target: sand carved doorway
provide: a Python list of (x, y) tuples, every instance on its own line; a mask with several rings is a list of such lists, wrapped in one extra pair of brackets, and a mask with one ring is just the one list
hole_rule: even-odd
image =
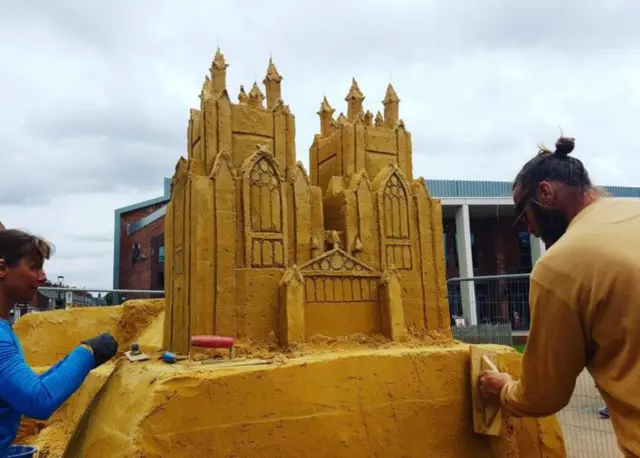
[(342, 336), (358, 333), (369, 335), (382, 333), (382, 325), (380, 299), (380, 283), (383, 275), (337, 247), (299, 267), (304, 280), (305, 325), (307, 338), (318, 334), (331, 337)]

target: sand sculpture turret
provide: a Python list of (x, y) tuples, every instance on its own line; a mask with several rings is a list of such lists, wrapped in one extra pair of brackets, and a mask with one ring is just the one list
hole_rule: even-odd
[(231, 101), (226, 85), (227, 62), (218, 49), (202, 89), (200, 110), (192, 109), (188, 127), (188, 156), (177, 163), (165, 225), (166, 275), (166, 312), (164, 346), (177, 352), (189, 352), (191, 334), (216, 334), (261, 341), (276, 338), (280, 346), (302, 343), (315, 334), (334, 337), (355, 334), (380, 334), (397, 341), (409, 332), (418, 335), (434, 331), (448, 332), (449, 324), (446, 292), (440, 203), (429, 196), (424, 179), (413, 179), (411, 137), (399, 115), (399, 98), (390, 84), (383, 101), (385, 115), (363, 111), (365, 98), (354, 78), (346, 98), (347, 114), (334, 119), (334, 110), (325, 98), (319, 106), (320, 129), (310, 149), (310, 174), (295, 157), (295, 118), (282, 98), (282, 77), (270, 59), (264, 80), (266, 96), (255, 82), (248, 94), (242, 86), (236, 104)]

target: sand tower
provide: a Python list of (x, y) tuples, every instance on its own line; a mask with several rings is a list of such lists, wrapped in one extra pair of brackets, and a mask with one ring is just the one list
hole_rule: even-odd
[(326, 99), (319, 105), (320, 131), (310, 148), (310, 175), (296, 159), (294, 117), (282, 98), (282, 77), (270, 59), (264, 80), (266, 96), (255, 82), (248, 93), (241, 85), (237, 104), (231, 101), (226, 85), (227, 62), (218, 49), (202, 89), (200, 110), (191, 110), (188, 131), (188, 156), (177, 163), (165, 228), (167, 310), (165, 324), (164, 346), (178, 352), (188, 352), (191, 334), (217, 334), (262, 341), (275, 338), (281, 346), (304, 342), (312, 335), (382, 334), (395, 341), (409, 332), (415, 334), (449, 330), (442, 238), (441, 208), (437, 200), (430, 198), (424, 180), (412, 178), (411, 137), (399, 115), (399, 98), (390, 84), (383, 101), (385, 115), (363, 111), (364, 96), (354, 79), (346, 97), (348, 114), (333, 118), (334, 110)]

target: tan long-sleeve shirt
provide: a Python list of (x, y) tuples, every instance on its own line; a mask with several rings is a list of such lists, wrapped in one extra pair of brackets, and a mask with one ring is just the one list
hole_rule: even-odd
[(640, 200), (601, 198), (580, 212), (571, 223), (565, 235), (538, 260), (532, 272), (530, 286), (531, 327), (522, 361), (521, 380), (506, 385), (500, 393), (504, 411), (514, 416), (542, 417), (556, 413), (569, 403), (579, 373), (586, 367), (593, 377), (610, 411), (611, 420), (621, 448), (627, 457), (640, 457)]

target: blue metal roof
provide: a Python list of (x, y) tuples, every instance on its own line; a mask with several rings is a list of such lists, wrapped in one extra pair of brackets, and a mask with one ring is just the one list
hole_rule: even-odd
[[(469, 197), (490, 198), (501, 198), (505, 197), (510, 198), (512, 195), (512, 182), (502, 181), (478, 181), (456, 180), (426, 180), (428, 189), (432, 197), (441, 198), (465, 198)], [(640, 198), (640, 187), (602, 186), (604, 190), (614, 197), (627, 197)]]
[(511, 197), (512, 184), (509, 182), (485, 181), (438, 180), (426, 180), (428, 189), (431, 196), (436, 198), (455, 197)]

